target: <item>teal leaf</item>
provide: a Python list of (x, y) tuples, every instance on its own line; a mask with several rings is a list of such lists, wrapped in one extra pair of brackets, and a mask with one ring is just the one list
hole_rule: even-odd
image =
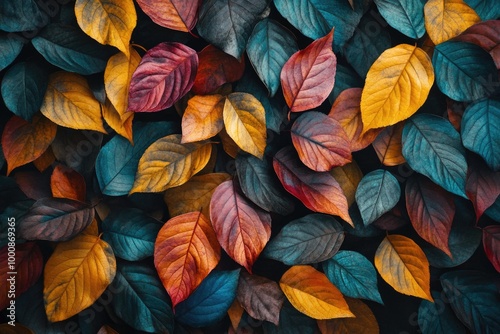
[(138, 261), (153, 255), (154, 251), (154, 246), (157, 234), (163, 225), (155, 219), (147, 215), (141, 210), (134, 208), (124, 208), (119, 210), (111, 211), (102, 223), (102, 228), (103, 232), (102, 239), (110, 244), (116, 256), (129, 261)]
[(354, 251), (340, 251), (333, 257), (323, 263), (323, 271), (331, 282), (341, 291), (343, 295), (354, 298), (360, 298), (374, 301), (383, 304), (377, 285), (377, 274), (373, 265), (369, 260), (359, 253)]
[(351, 68), (337, 62), (337, 66), (335, 78), (335, 84), (333, 89), (328, 98), (330, 103), (333, 104), (335, 100), (342, 91), (349, 88), (362, 88), (364, 83), (357, 73)]
[(86, 35), (83, 31), (76, 27), (57, 23), (53, 23), (44, 28), (39, 35), (32, 39), (32, 43), (36, 50), (51, 64), (69, 72), (75, 72), (84, 75), (88, 75), (104, 71), (108, 58), (114, 53), (113, 48), (102, 45)]
[(46, 25), (49, 21), (49, 16), (37, 5), (37, 1), (33, 0), (18, 0), (14, 1), (0, 1), (0, 30), (11, 32), (18, 32), (36, 30)]
[(338, 251), (344, 240), (345, 233), (341, 224), (332, 216), (324, 214), (310, 214), (301, 218), (292, 221), (283, 227), (279, 233), (269, 242), (264, 250), (263, 256), (282, 262), (287, 265), (294, 265), (316, 263), (329, 259)]
[(193, 293), (185, 300), (176, 306), (175, 314), (178, 321), (188, 324), (194, 327), (202, 327), (212, 325), (218, 322), (226, 315), (227, 311), (235, 299), (240, 270), (224, 271), (214, 270), (207, 276)]
[(423, 334), (447, 334), (451, 333), (458, 334), (466, 334), (467, 332), (464, 326), (455, 315), (443, 293), (440, 293), (436, 291), (431, 292), (434, 302), (431, 302), (423, 299), (418, 310), (418, 324)]
[(465, 150), (461, 142), (460, 136), (450, 122), (439, 116), (427, 114), (418, 114), (407, 120), (403, 129), (402, 140), (402, 152), (410, 167), (414, 170), (428, 177), (435, 183), (450, 192), (466, 198), (465, 189), (467, 170), (467, 163), (465, 157)]
[(359, 208), (355, 201), (349, 208), (349, 215), (354, 225), (354, 228), (349, 224), (345, 223), (343, 224), (347, 234), (362, 238), (369, 238), (383, 235), (384, 231), (376, 227), (375, 224), (365, 225), (364, 224)]
[(175, 127), (174, 123), (164, 122), (156, 122), (152, 123), (137, 123), (133, 125), (134, 141), (134, 146), (128, 140), (116, 134), (110, 141), (103, 146), (97, 158), (96, 165), (96, 173), (100, 188), (103, 194), (111, 196), (119, 196), (128, 194), (133, 185), (140, 158), (146, 149), (154, 142), (158, 139), (168, 135), (174, 133)]
[(500, 2), (493, 0), (465, 0), (465, 4), (466, 3), (478, 14), (482, 21), (498, 19), (500, 16)]
[(444, 292), (458, 318), (474, 333), (481, 334), (496, 333), (500, 333), (500, 319), (498, 316), (500, 313), (500, 307), (498, 287), (498, 276), (490, 276), (482, 272), (469, 270), (462, 270), (460, 271), (448, 272), (440, 276), (441, 284)]
[(364, 175), (356, 190), (355, 196), (364, 224), (369, 225), (379, 218), (385, 213), (392, 209), (396, 205), (399, 200), (401, 191), (397, 180), (389, 171), (379, 169)]
[(268, 8), (268, 0), (207, 0), (202, 3), (199, 14), (199, 19), (197, 25), (197, 30), (200, 36), (210, 43), (216, 46), (228, 54), (239, 59), (244, 51), (249, 37), (255, 25), (261, 16), (265, 15)]
[(298, 52), (298, 46), (294, 36), (290, 31), (277, 22), (271, 19), (265, 19), (256, 24), (247, 44), (247, 54), (249, 59), (261, 80), (266, 86), (271, 96), (274, 96), (278, 90), (280, 83), (280, 74), (283, 66), (293, 53)]
[(450, 98), (457, 101), (472, 101), (492, 95), (499, 86), (499, 81), (495, 64), (490, 54), (479, 46), (471, 43), (455, 41), (447, 41), (436, 46), (434, 50), (432, 61), (433, 67), (435, 71), (435, 78), (437, 85), (442, 92)]
[(492, 170), (496, 171), (500, 171), (500, 101), (491, 99), (483, 99), (473, 103), (466, 108), (462, 119), (461, 128), (462, 142), (465, 147), (481, 156)]
[(416, 39), (420, 38), (425, 34), (424, 15), (424, 7), (425, 1), (419, 0), (374, 0), (375, 3), (382, 17), (386, 20), (388, 24), (403, 34), (411, 38)]
[(264, 334), (311, 334), (318, 333), (316, 322), (315, 320), (303, 314), (298, 311), (291, 305), (289, 301), (285, 299), (280, 313), (278, 326), (275, 325), (269, 322), (264, 322), (263, 327)]
[(290, 195), (284, 191), (275, 173), (271, 164), (264, 158), (262, 160), (250, 154), (243, 153), (239, 153), (235, 159), (237, 173), (241, 188), (246, 197), (263, 209), (267, 211), (274, 212), (284, 215), (290, 214), (294, 209), (294, 202)]
[(3, 50), (0, 54), (0, 71), (4, 69), (12, 63), (20, 53), (22, 49), (24, 44), (21, 38), (17, 36), (5, 35), (0, 35), (0, 50)]
[(107, 290), (112, 295), (111, 306), (115, 314), (126, 323), (137, 330), (153, 333), (172, 333), (174, 328), (174, 316), (172, 310), (170, 299), (159, 278), (154, 268), (148, 266), (144, 264), (132, 263), (127, 263), (118, 261), (117, 266), (116, 275), (114, 280)]
[(31, 62), (18, 62), (6, 71), (1, 84), (1, 95), (8, 109), (16, 115), (30, 122), (32, 118), (39, 110), (44, 97), (48, 82), (48, 72), (43, 68)]

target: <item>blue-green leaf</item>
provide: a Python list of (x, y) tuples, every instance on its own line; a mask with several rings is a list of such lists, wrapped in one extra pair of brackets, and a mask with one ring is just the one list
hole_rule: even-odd
[(185, 300), (177, 305), (175, 311), (176, 319), (193, 327), (202, 327), (215, 324), (223, 318), (236, 297), (236, 293), (239, 277), (240, 269), (231, 271), (224, 271), (214, 270), (206, 277), (195, 291)]
[(435, 70), (435, 76), (436, 82), (440, 90), (446, 95), (452, 99), (458, 101), (472, 101), (492, 95), (499, 86), (499, 81), (495, 64), (490, 54), (479, 46), (471, 43), (455, 41), (447, 41), (436, 46), (433, 54), (432, 63)]
[(266, 86), (269, 91), (270, 96), (274, 96), (278, 89), (280, 84), (280, 74), (283, 66), (293, 53), (298, 52), (298, 46), (294, 36), (290, 31), (277, 22), (271, 19), (264, 19), (257, 24), (249, 38), (247, 45), (247, 54), (251, 63), (262, 81)]
[(103, 194), (113, 196), (119, 196), (128, 194), (134, 184), (135, 176), (138, 167), (138, 163), (145, 150), (154, 142), (158, 139), (168, 135), (174, 133), (176, 127), (173, 123), (165, 122), (156, 122), (152, 123), (137, 123), (133, 125), (134, 141), (134, 146), (128, 140), (116, 134), (110, 141), (103, 146), (97, 158), (96, 165), (96, 173), (100, 188)]
[(43, 68), (31, 62), (20, 62), (9, 68), (2, 80), (1, 87), (1, 95), (8, 109), (16, 115), (30, 122), (32, 118), (40, 109), (48, 83), (48, 72)]
[(423, 334), (447, 334), (451, 333), (458, 334), (466, 334), (466, 329), (453, 312), (449, 304), (448, 300), (444, 299), (443, 300), (444, 294), (436, 291), (431, 292), (434, 302), (423, 300), (420, 305), (418, 311), (418, 324)]
[(330, 281), (341, 291), (343, 295), (354, 298), (361, 298), (371, 300), (383, 304), (377, 285), (377, 276), (375, 268), (371, 262), (358, 252), (350, 251), (339, 251), (334, 257), (323, 263), (323, 270)]
[(496, 171), (500, 171), (500, 101), (491, 99), (483, 99), (470, 104), (464, 112), (461, 125), (461, 132), (463, 145), (468, 149), (480, 155), (492, 170)]
[(349, 88), (355, 88), (353, 87), (362, 88), (363, 86), (363, 81), (355, 71), (349, 67), (338, 63), (337, 66), (335, 78), (335, 84), (333, 89), (328, 98), (330, 103), (333, 104), (335, 100), (342, 91)]
[(0, 30), (11, 32), (18, 32), (36, 30), (46, 25), (49, 21), (49, 16), (37, 5), (37, 1), (33, 0), (17, 0), (13, 1), (0, 1)]
[(158, 233), (163, 225), (155, 219), (147, 215), (141, 210), (134, 208), (124, 208), (119, 210), (111, 211), (102, 224), (103, 234), (102, 239), (110, 244), (116, 256), (129, 261), (138, 261), (153, 255), (154, 251), (154, 244)]
[(116, 275), (114, 280), (107, 290), (112, 293), (113, 297), (111, 303), (112, 308), (115, 314), (126, 323), (137, 330), (153, 333), (172, 333), (174, 326), (174, 316), (172, 310), (170, 299), (168, 295), (156, 273), (155, 269), (144, 264), (118, 262), (117, 267)]
[(415, 39), (421, 38), (425, 34), (424, 15), (424, 7), (425, 1), (419, 0), (374, 0), (375, 3), (382, 17), (394, 28), (409, 37)]
[(114, 53), (113, 48), (102, 45), (89, 37), (78, 28), (73, 26), (54, 23), (44, 28), (39, 35), (32, 39), (32, 43), (36, 50), (50, 63), (62, 69), (71, 72), (75, 72), (84, 75), (88, 75), (104, 71), (108, 58)]
[(410, 167), (414, 170), (428, 177), (435, 183), (452, 193), (466, 198), (465, 189), (467, 170), (467, 163), (465, 157), (465, 150), (461, 142), (460, 136), (450, 122), (439, 116), (427, 114), (419, 114), (407, 120), (403, 129), (402, 140), (402, 152)]
[(364, 176), (358, 185), (355, 196), (364, 224), (368, 225), (372, 223), (395, 206), (399, 200), (401, 190), (397, 180), (389, 171), (379, 169), (369, 173)]
[(498, 19), (500, 16), (500, 2), (493, 0), (464, 0), (480, 17), (482, 21)]
[(0, 54), (0, 71), (10, 65), (16, 58), (22, 50), (24, 44), (21, 38), (16, 36), (6, 35), (0, 35), (0, 50), (3, 50)]
[(264, 322), (263, 327), (264, 334), (313, 334), (318, 332), (316, 329), (316, 321), (300, 312), (293, 307), (288, 300), (285, 300), (283, 304), (282, 308), (280, 312), (279, 322), (278, 326), (275, 325), (269, 322)]
[(338, 251), (344, 240), (345, 234), (341, 224), (332, 216), (323, 214), (310, 214), (301, 218), (292, 221), (283, 227), (279, 233), (269, 242), (263, 252), (263, 256), (280, 261), (287, 265), (294, 265), (316, 263), (329, 259)]

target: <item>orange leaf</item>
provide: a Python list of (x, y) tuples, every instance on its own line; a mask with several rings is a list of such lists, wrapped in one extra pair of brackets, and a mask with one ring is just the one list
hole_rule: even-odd
[(164, 225), (158, 234), (155, 244), (154, 257), (154, 262), (160, 278), (164, 286), (171, 298), (174, 307), (180, 302), (186, 299), (202, 281), (215, 267), (218, 263), (220, 258), (220, 248), (214, 231), (207, 218), (200, 212), (190, 212), (170, 219)]
[(37, 169), (41, 172), (45, 171), (55, 160), (56, 159), (53, 151), (51, 146), (49, 146), (42, 155), (35, 160), (34, 159), (33, 163)]
[(352, 298), (346, 298), (347, 303), (351, 311), (355, 316), (355, 318), (348, 318), (324, 320), (319, 320), (317, 321), (321, 334), (349, 334), (353, 333), (374, 334), (378, 334), (380, 331), (376, 318), (370, 308), (360, 300)]
[(221, 95), (211, 95), (201, 96), (197, 95), (188, 100), (188, 104), (182, 117), (182, 143), (194, 142), (208, 139), (218, 134), (224, 127), (223, 116), (225, 97)]
[(355, 194), (357, 187), (363, 176), (363, 174), (357, 163), (353, 160), (351, 163), (341, 166), (334, 168), (329, 172), (339, 184), (345, 194), (347, 201), (349, 207), (355, 202)]
[(36, 114), (33, 118), (31, 124), (18, 116), (12, 116), (5, 126), (2, 135), (2, 146), (5, 158), (8, 166), (7, 171), (7, 176), (15, 168), (26, 164), (33, 161), (42, 155), (48, 148), (54, 139), (57, 131), (57, 126), (52, 122), (40, 114)]
[(227, 312), (231, 322), (233, 329), (238, 329), (238, 326), (241, 320), (244, 313), (244, 309), (241, 305), (237, 299), (235, 299), (230, 307)]
[(202, 0), (192, 0), (188, 1), (182, 0), (137, 0), (137, 2), (141, 8), (156, 24), (174, 30), (186, 32), (191, 31), (197, 22), (198, 16), (198, 10)]
[(54, 197), (63, 198), (74, 199), (79, 201), (84, 202), (86, 198), (86, 186), (84, 177), (76, 171), (69, 167), (60, 164), (55, 167), (52, 173), (51, 178), (51, 187), (52, 193)]
[(239, 147), (235, 142), (228, 134), (225, 129), (222, 129), (219, 134), (223, 148), (224, 152), (227, 154), (231, 157), (235, 159), (240, 149)]
[(391, 126), (385, 128), (377, 137), (372, 144), (375, 151), (381, 163), (387, 166), (394, 166), (405, 163), (406, 161), (402, 153), (402, 133), (404, 125), (404, 121)]

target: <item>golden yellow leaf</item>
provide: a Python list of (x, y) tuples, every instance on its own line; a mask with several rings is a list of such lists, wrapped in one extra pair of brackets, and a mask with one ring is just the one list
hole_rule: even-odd
[(430, 0), (424, 5), (425, 28), (430, 38), (435, 45), (439, 44), (457, 36), (471, 26), (481, 21), (481, 20), (477, 13), (462, 0)]
[(381, 243), (378, 248), (375, 255), (375, 266), (383, 279), (397, 291), (403, 294), (409, 295), (433, 301), (430, 291), (430, 278), (429, 263), (424, 252), (412, 239), (401, 235), (388, 235)]
[(266, 145), (266, 131), (265, 110), (262, 104), (253, 95), (246, 93), (232, 93), (227, 96), (224, 106), (223, 115), (225, 128), (227, 133), (241, 149), (262, 159)]
[(225, 100), (225, 96), (218, 95), (197, 95), (188, 100), (187, 108), (186, 108), (182, 117), (182, 142), (184, 143), (205, 140), (217, 135), (224, 126), (223, 119), (223, 112)]
[(404, 122), (400, 122), (393, 126), (387, 127), (380, 133), (372, 144), (375, 151), (381, 163), (387, 166), (394, 166), (402, 164), (406, 161), (402, 153), (402, 133), (404, 125)]
[(364, 303), (358, 299), (350, 298), (346, 298), (347, 303), (351, 311), (355, 316), (355, 318), (345, 318), (339, 319), (319, 320), (317, 321), (321, 334), (377, 334), (380, 332), (377, 320), (369, 307)]
[(116, 262), (112, 248), (97, 236), (86, 234), (81, 234), (70, 241), (59, 243), (45, 265), (44, 276), (44, 300), (46, 313), (49, 321), (54, 322), (67, 319), (92, 305), (101, 295), (113, 280), (116, 272)]
[(112, 104), (108, 98), (105, 103), (102, 107), (102, 114), (104, 119), (108, 125), (120, 135), (130, 141), (131, 145), (133, 143), (132, 123), (134, 118), (135, 112), (127, 112), (121, 115), (118, 112)]
[(282, 290), (292, 305), (299, 311), (314, 319), (330, 319), (337, 318), (354, 317), (354, 315), (350, 310), (342, 294), (328, 279), (326, 275), (307, 265), (298, 265), (292, 267), (283, 274), (279, 283)]
[(206, 141), (202, 142), (181, 144), (181, 134), (174, 134), (159, 139), (147, 148), (139, 162), (138, 169), (133, 187), (129, 194), (137, 192), (161, 192), (173, 187), (179, 186), (185, 183), (194, 175), (204, 168), (210, 159), (212, 147), (211, 143)]
[(361, 98), (361, 112), (364, 134), (370, 129), (389, 126), (408, 118), (420, 108), (426, 100), (434, 81), (434, 73), (431, 60), (427, 54), (420, 48), (406, 44), (401, 44), (383, 52), (370, 68), (368, 72)]
[(57, 124), (68, 128), (84, 130), (93, 130), (106, 133), (102, 121), (100, 104), (94, 96), (85, 78), (78, 74), (61, 71), (51, 74), (41, 109), (42, 114)]
[(330, 173), (339, 184), (345, 194), (347, 201), (349, 207), (355, 202), (355, 194), (357, 187), (363, 176), (363, 174), (356, 162), (353, 160), (352, 162), (343, 166), (336, 167), (331, 170)]
[(133, 29), (135, 28), (137, 21), (137, 17), (134, 5), (133, 0), (76, 0), (75, 7), (75, 13), (78, 24), (83, 31), (92, 38), (102, 44), (114, 46), (128, 56), (129, 54), (129, 45)]

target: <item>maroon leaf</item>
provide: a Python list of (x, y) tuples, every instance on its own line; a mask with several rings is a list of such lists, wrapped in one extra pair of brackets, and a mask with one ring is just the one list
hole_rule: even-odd
[(489, 52), (495, 62), (497, 69), (500, 69), (500, 20), (490, 20), (475, 24), (467, 29), (454, 39), (457, 40), (473, 43), (481, 47)]
[(484, 250), (488, 258), (496, 270), (500, 273), (500, 226), (496, 225), (491, 225), (483, 228), (483, 244)]
[(468, 173), (466, 183), (466, 193), (469, 199), (471, 200), (475, 210), (477, 221), (482, 215), (495, 201), (500, 194), (500, 172), (493, 172), (487, 167), (485, 163), (480, 162), (475, 159), (470, 159), (469, 164)]
[(192, 30), (196, 23), (198, 18), (198, 10), (202, 0), (192, 0), (188, 1), (182, 0), (137, 0), (137, 2), (143, 11), (157, 24), (164, 27), (175, 30), (187, 32)]

